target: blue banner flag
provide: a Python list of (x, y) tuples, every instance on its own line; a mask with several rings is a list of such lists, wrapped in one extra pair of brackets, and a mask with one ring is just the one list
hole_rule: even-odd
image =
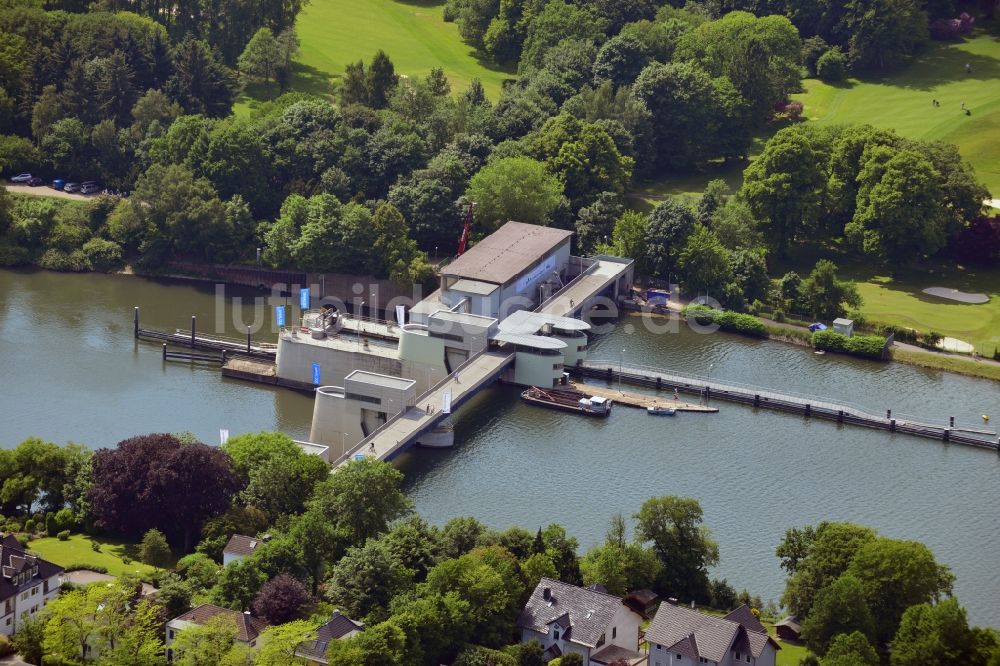
[(275, 310), (276, 314), (276, 318), (277, 326), (285, 326), (286, 322), (285, 313), (285, 306), (276, 306)]
[(310, 303), (310, 288), (300, 288), (300, 308), (304, 311), (309, 309)]
[(316, 385), (320, 385), (321, 369), (320, 363), (312, 363), (312, 373), (313, 383)]

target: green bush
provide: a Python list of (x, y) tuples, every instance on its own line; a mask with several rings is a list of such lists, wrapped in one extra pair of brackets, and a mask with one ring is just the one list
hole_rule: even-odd
[(103, 272), (115, 272), (123, 265), (121, 246), (116, 242), (100, 238), (92, 238), (82, 245), (81, 249), (91, 266), (93, 270)]
[(844, 54), (837, 46), (829, 50), (818, 59), (816, 65), (816, 69), (818, 77), (825, 81), (840, 81), (844, 79), (846, 75), (847, 65), (847, 60)]
[(42, 268), (49, 270), (67, 272), (82, 272), (90, 269), (90, 264), (82, 250), (75, 250), (68, 252), (52, 248), (54, 249), (47, 249), (38, 260), (37, 265)]
[(25, 521), (24, 527), (24, 531), (28, 533), (34, 533), (36, 525), (34, 519), (29, 519)]
[(0, 635), (0, 658), (4, 658), (12, 655), (16, 652), (15, 648), (12, 644), (10, 638), (4, 635)]
[(459, 653), (454, 662), (454, 666), (517, 666), (517, 660), (513, 657), (502, 652), (480, 646), (470, 645), (465, 648)]
[(77, 563), (64, 567), (64, 572), (81, 571), (79, 570), (92, 571), (103, 574), (107, 574), (108, 570), (105, 566), (92, 564), (83, 564)]
[(684, 316), (689, 319), (694, 319), (699, 325), (717, 324), (721, 329), (755, 337), (767, 337), (767, 329), (759, 319), (750, 315), (731, 311), (719, 311), (703, 305), (687, 306), (683, 311)]
[(72, 533), (68, 530), (63, 530), (57, 534), (58, 540), (63, 541), (67, 541)]
[(845, 353), (866, 358), (881, 359), (886, 339), (880, 336), (867, 335), (848, 337), (830, 330), (813, 332), (812, 343), (816, 349), (840, 353)]

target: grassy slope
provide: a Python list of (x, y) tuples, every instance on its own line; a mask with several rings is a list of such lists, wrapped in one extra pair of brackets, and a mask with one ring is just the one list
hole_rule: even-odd
[(154, 573), (154, 568), (135, 560), (126, 565), (121, 560), (126, 548), (122, 542), (105, 539), (96, 539), (101, 545), (101, 553), (92, 550), (89, 537), (79, 534), (75, 534), (65, 541), (61, 541), (56, 538), (50, 537), (34, 540), (29, 545), (29, 549), (37, 553), (43, 558), (61, 566), (82, 565), (97, 565), (105, 567), (110, 575), (119, 576), (128, 572), (137, 572), (141, 575), (148, 575)]
[[(805, 276), (820, 258), (830, 258), (837, 264), (841, 275), (856, 282), (863, 300), (862, 313), (870, 319), (926, 331), (932, 331), (973, 343), (981, 354), (991, 357), (995, 346), (1000, 347), (1000, 269), (967, 268), (951, 263), (936, 263), (899, 272), (891, 276), (888, 269), (865, 263), (856, 255), (843, 252), (840, 248), (823, 244), (807, 244), (797, 247), (789, 260), (776, 263), (772, 268), (773, 274), (780, 275), (791, 269)], [(982, 305), (963, 304), (922, 294), (922, 290), (933, 286), (943, 286), (973, 293), (985, 293), (991, 297), (990, 302)]]
[[(1000, 191), (1000, 86), (995, 85), (1000, 76), (1000, 39), (992, 35), (981, 34), (959, 43), (932, 43), (928, 50), (907, 67), (882, 77), (863, 80), (852, 79), (842, 84), (833, 85), (810, 79), (804, 81), (805, 93), (794, 96), (804, 102), (806, 117), (820, 123), (854, 124), (867, 123), (880, 127), (893, 128), (903, 136), (927, 140), (940, 140), (956, 144), (965, 158), (971, 162), (980, 178), (992, 191)], [(971, 116), (963, 115), (962, 102), (973, 112)], [(963, 72), (966, 62), (972, 66), (972, 74)], [(931, 106), (935, 98), (941, 103), (940, 107)]]
[[(443, 2), (404, 2), (393, 0), (311, 0), (302, 11), (296, 27), (301, 44), (291, 89), (322, 94), (332, 94), (332, 81), (341, 77), (347, 64), (362, 59), (367, 63), (379, 48), (385, 50), (393, 62), (398, 73), (414, 77), (424, 77), (435, 67), (443, 67), (455, 92), (465, 90), (474, 77), (481, 80), (489, 97), (495, 101), (498, 97), (502, 81), (512, 74), (491, 67), (478, 58), (475, 50), (462, 41), (455, 24), (443, 22)], [(253, 105), (252, 100), (245, 96), (236, 107), (238, 113)], [(260, 97), (264, 93), (274, 94), (274, 89), (268, 91), (250, 90), (251, 95)]]

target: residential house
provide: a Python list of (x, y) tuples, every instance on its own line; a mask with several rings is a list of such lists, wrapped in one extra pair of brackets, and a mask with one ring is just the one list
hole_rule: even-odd
[(239, 561), (254, 553), (259, 546), (269, 540), (269, 534), (259, 538), (237, 534), (234, 534), (227, 543), (223, 551), (223, 566), (226, 566), (233, 562)]
[(519, 616), (517, 624), (521, 631), (521, 642), (538, 641), (545, 649), (545, 657), (550, 660), (567, 653), (577, 653), (583, 656), (583, 666), (610, 664), (623, 659), (631, 663), (643, 662), (646, 656), (638, 651), (639, 633), (642, 616), (623, 603), (621, 598), (595, 589), (583, 588), (547, 578), (542, 578)]
[(244, 644), (252, 648), (259, 647), (261, 643), (260, 634), (267, 628), (268, 624), (264, 619), (254, 617), (248, 612), (240, 612), (223, 608), (210, 604), (203, 604), (169, 621), (166, 627), (166, 638), (165, 643), (168, 659), (172, 659), (172, 653), (171, 646), (179, 633), (195, 625), (203, 625), (213, 618), (220, 616), (228, 617), (236, 624), (237, 632), (234, 641)]
[(52, 563), (30, 554), (24, 549), (13, 535), (0, 536), (0, 635), (12, 636), (29, 616), (33, 616), (51, 600), (57, 596), (60, 588), (59, 576), (64, 569)]
[(695, 664), (706, 664), (710, 666), (775, 666), (776, 652), (780, 647), (746, 605), (741, 606), (723, 617), (709, 615), (677, 605), (675, 598), (661, 605), (645, 634), (649, 656), (649, 666), (691, 666)]
[(347, 639), (364, 630), (364, 624), (346, 617), (336, 609), (329, 621), (320, 626), (317, 630), (316, 640), (305, 641), (298, 645), (294, 653), (295, 656), (305, 660), (308, 664), (325, 666), (329, 663), (326, 654), (330, 641)]

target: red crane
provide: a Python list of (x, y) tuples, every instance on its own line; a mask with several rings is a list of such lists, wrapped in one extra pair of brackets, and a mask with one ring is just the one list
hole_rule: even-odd
[(463, 231), (459, 240), (458, 248), (456, 256), (460, 256), (465, 252), (469, 238), (471, 228), (473, 212), (475, 203), (470, 201), (465, 215)]

